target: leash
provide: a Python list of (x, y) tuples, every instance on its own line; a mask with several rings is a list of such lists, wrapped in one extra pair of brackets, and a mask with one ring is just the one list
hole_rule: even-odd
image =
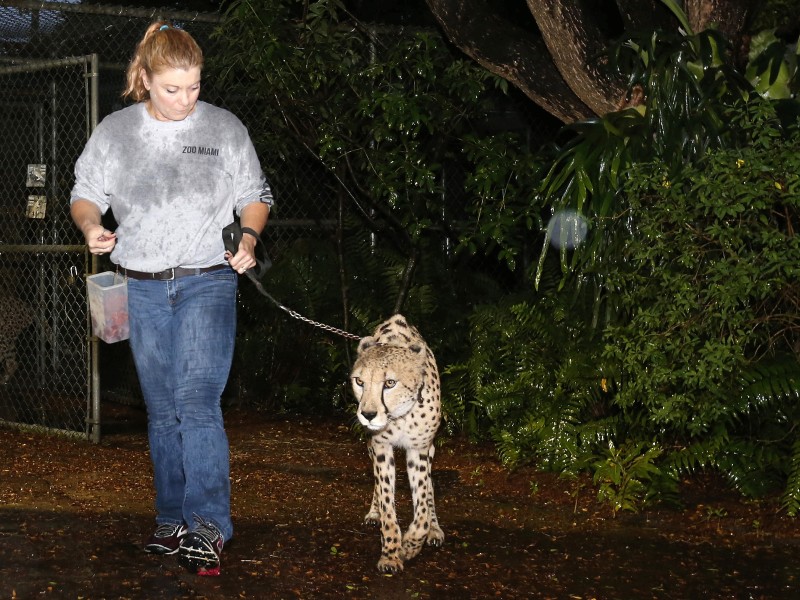
[(242, 228), (238, 221), (234, 221), (223, 229), (222, 235), (225, 247), (231, 254), (235, 254), (244, 233), (252, 235), (258, 240), (257, 248), (261, 248), (261, 257), (256, 256), (256, 266), (244, 272), (253, 283), (259, 292), (276, 306), (291, 317), (328, 332), (353, 340), (360, 340), (362, 337), (332, 326), (318, 322), (306, 317), (282, 304), (266, 291), (260, 281), (273, 264), (267, 255), (265, 247), (258, 233), (247, 227)]

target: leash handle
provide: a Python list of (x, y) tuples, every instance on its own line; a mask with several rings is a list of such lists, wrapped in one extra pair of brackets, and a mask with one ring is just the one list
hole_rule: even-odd
[[(254, 277), (258, 280), (262, 279), (272, 264), (262, 240), (259, 234), (252, 229), (247, 227), (242, 228), (239, 222), (235, 220), (224, 228), (222, 233), (223, 241), (226, 250), (232, 254), (236, 253), (244, 233), (247, 233), (254, 236), (258, 242), (256, 249), (256, 266), (247, 270), (248, 276)], [(260, 248), (261, 257), (258, 256), (258, 248)]]

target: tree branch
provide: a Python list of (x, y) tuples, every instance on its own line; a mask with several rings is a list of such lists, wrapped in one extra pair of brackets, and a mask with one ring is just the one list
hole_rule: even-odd
[(488, 2), (481, 0), (425, 0), (450, 41), (489, 71), (507, 80), (517, 87), (539, 106), (565, 123), (592, 117), (594, 112), (567, 85), (552, 60), (548, 49), (539, 35), (501, 18)]
[(605, 52), (608, 45), (608, 38), (595, 24), (595, 20), (580, 0), (527, 0), (528, 7), (536, 20), (544, 40), (556, 66), (569, 87), (599, 116), (615, 110), (624, 102), (627, 91), (621, 79), (612, 77), (606, 66)]

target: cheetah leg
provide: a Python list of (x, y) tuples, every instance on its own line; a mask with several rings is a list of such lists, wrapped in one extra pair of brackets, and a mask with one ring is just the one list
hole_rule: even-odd
[(431, 546), (438, 547), (444, 543), (445, 536), (439, 525), (435, 508), (434, 491), (432, 473), (432, 463), (435, 451), (436, 450), (432, 442), (427, 451), (428, 461), (428, 475), (425, 482), (430, 520), (430, 528), (427, 535), (427, 544)]
[(381, 534), (381, 557), (377, 566), (379, 571), (385, 573), (400, 573), (403, 569), (403, 562), (400, 556), (402, 540), (402, 534), (397, 518), (395, 504), (395, 477), (396, 473), (393, 447), (389, 444), (377, 443), (372, 439), (371, 444), (374, 454), (373, 458), (374, 472), (379, 505)]
[(372, 501), (369, 511), (364, 519), (365, 524), (372, 525), (376, 525), (380, 524), (380, 482), (375, 465), (375, 452), (371, 440), (368, 449), (370, 463), (373, 467), (374, 480)]
[(435, 512), (432, 513), (433, 503), (431, 476), (431, 451), (430, 447), (423, 452), (410, 448), (406, 450), (407, 464), (407, 470), (413, 501), (413, 520), (403, 538), (401, 555), (404, 560), (408, 560), (418, 555), (431, 534), (442, 535), (437, 522), (436, 527), (437, 532), (432, 532), (432, 515), (435, 519)]

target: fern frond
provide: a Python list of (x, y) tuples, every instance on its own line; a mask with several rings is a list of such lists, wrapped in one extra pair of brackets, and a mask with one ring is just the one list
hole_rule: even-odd
[(741, 388), (739, 396), (739, 401), (760, 409), (776, 401), (796, 401), (800, 396), (800, 364), (793, 355), (784, 355), (771, 360), (758, 362), (745, 372), (740, 375)]
[(800, 437), (798, 437), (792, 445), (790, 458), (788, 462), (788, 476), (785, 488), (781, 497), (781, 502), (782, 506), (790, 516), (797, 516), (800, 511)]
[(726, 426), (719, 424), (704, 439), (695, 441), (687, 446), (679, 448), (667, 454), (665, 461), (665, 467), (677, 475), (689, 473), (708, 467), (715, 466), (718, 458), (730, 442), (730, 434)]

